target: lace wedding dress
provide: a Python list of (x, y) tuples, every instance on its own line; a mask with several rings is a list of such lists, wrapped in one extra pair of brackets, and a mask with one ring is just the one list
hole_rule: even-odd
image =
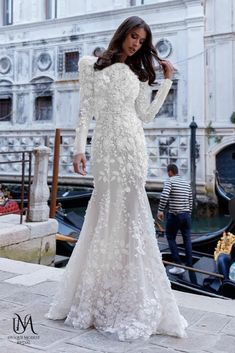
[(50, 319), (64, 319), (66, 324), (82, 329), (93, 326), (99, 330), (115, 334), (121, 340), (129, 340), (148, 337), (153, 334), (162, 333), (181, 337), (185, 336), (186, 321), (180, 314), (163, 265), (155, 236), (154, 222), (145, 189), (145, 182), (147, 174), (147, 153), (142, 121), (147, 122), (152, 120), (164, 102), (172, 83), (168, 78), (164, 80), (153, 102), (150, 104), (150, 88), (148, 84), (139, 81), (137, 77), (125, 63), (116, 63), (100, 71), (94, 71), (93, 67), (96, 57), (85, 56), (79, 62), (80, 88), (80, 116), (75, 143), (75, 153), (84, 153), (89, 124), (92, 117), (96, 116), (96, 125), (92, 141), (91, 158), (91, 171), (94, 178), (94, 189), (88, 205), (80, 238), (73, 251), (46, 317)]

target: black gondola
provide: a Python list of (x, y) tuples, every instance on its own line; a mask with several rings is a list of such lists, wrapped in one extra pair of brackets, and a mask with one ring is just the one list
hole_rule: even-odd
[[(221, 198), (225, 203), (227, 212), (230, 216), (228, 224), (224, 227), (218, 230), (212, 232), (198, 233), (192, 233), (192, 246), (194, 251), (205, 252), (203, 253), (213, 254), (218, 241), (222, 236), (225, 231), (225, 233), (229, 232), (234, 233), (235, 231), (235, 197), (230, 193), (226, 193), (222, 187), (219, 182), (218, 174), (216, 174), (216, 181), (215, 185), (217, 195), (219, 192)], [(183, 247), (183, 242), (179, 240), (178, 245)], [(160, 235), (165, 235), (161, 230)], [(167, 247), (167, 240), (165, 240), (165, 244)]]
[[(215, 248), (219, 239), (220, 239), (224, 232), (234, 232), (235, 230), (235, 226), (234, 221), (235, 220), (231, 219), (228, 224), (224, 227), (218, 230), (213, 232), (201, 233), (192, 233), (192, 247), (194, 251), (204, 252), (209, 254), (213, 254)], [(179, 246), (183, 246), (183, 244), (179, 242)]]
[[(218, 175), (216, 175), (216, 187), (220, 193), (222, 198), (223, 196), (227, 203), (227, 208), (229, 209), (231, 218), (226, 226), (218, 230), (212, 232), (200, 233), (192, 233), (192, 245), (194, 251), (204, 252), (209, 254), (213, 254), (215, 248), (219, 239), (220, 239), (224, 232), (235, 232), (235, 215), (233, 209), (235, 212), (235, 199), (231, 199), (232, 195), (225, 193), (219, 183)], [(76, 228), (75, 226), (71, 224), (67, 217), (61, 214), (55, 218), (59, 221), (59, 231), (61, 234), (68, 235), (74, 232), (80, 235), (80, 227)], [(60, 241), (57, 241), (58, 245), (58, 249), (57, 254), (68, 256), (70, 256), (73, 250), (74, 244), (64, 242)], [(74, 200), (76, 200), (76, 206), (85, 207), (88, 203), (92, 192), (87, 192), (86, 194), (74, 195)], [(65, 198), (63, 199), (58, 197), (58, 201), (62, 202), (64, 208), (66, 208), (66, 205), (64, 202), (66, 198), (72, 197), (73, 190), (70, 195), (65, 193), (60, 196)], [(164, 234), (163, 229), (159, 232), (156, 228), (157, 235), (161, 234), (162, 235)], [(71, 200), (67, 207), (72, 207)], [(169, 246), (168, 245), (166, 239), (165, 241), (165, 247)], [(73, 212), (73, 218), (76, 218), (76, 214)], [(183, 246), (183, 244), (180, 240), (179, 246)]]
[[(235, 283), (229, 280), (223, 280), (217, 272), (216, 268), (216, 264), (212, 256), (204, 253), (198, 252), (193, 251), (193, 266), (192, 270), (186, 270), (183, 274), (178, 275), (174, 275), (169, 272), (169, 268), (174, 265), (169, 264), (172, 260), (170, 251), (166, 249), (162, 251), (162, 260), (165, 265), (168, 277), (171, 283), (172, 288), (177, 290), (211, 297), (215, 297), (235, 299)], [(185, 254), (184, 249), (180, 249), (180, 256), (183, 263), (185, 259)], [(193, 270), (198, 270), (203, 272), (194, 272)]]
[[(67, 236), (71, 237), (75, 239), (78, 239), (81, 231), (84, 220), (85, 219), (81, 216), (77, 215), (76, 213), (72, 211), (72, 212), (65, 213), (59, 210), (57, 210), (55, 217), (58, 222), (58, 233)], [(66, 241), (57, 239), (56, 242), (56, 254), (70, 257), (72, 253), (74, 246), (74, 242)]]
[[(86, 207), (90, 199), (92, 193), (92, 189), (88, 188), (89, 189), (61, 190), (59, 189), (57, 193), (57, 203), (61, 203), (62, 204), (64, 208), (70, 208), (77, 207), (79, 204), (79, 207)], [(16, 185), (13, 187), (14, 186), (9, 187), (10, 194), (12, 198), (13, 199), (18, 203), (22, 202), (21, 201), (21, 193), (20, 186)], [(24, 193), (24, 203), (26, 207), (28, 201), (28, 199), (27, 201), (28, 195), (26, 191)], [(50, 198), (48, 201), (49, 205), (50, 203)]]
[[(194, 251), (199, 251), (204, 252), (209, 254), (213, 254), (218, 241), (220, 239), (224, 232), (234, 232), (235, 227), (234, 224), (235, 214), (231, 211), (231, 219), (228, 225), (216, 231), (208, 233), (192, 233), (192, 245)], [(56, 212), (56, 218), (59, 224), (59, 233), (65, 235), (69, 235), (73, 234), (77, 237), (79, 236), (83, 222), (83, 217), (79, 216), (74, 212), (69, 212), (65, 214), (61, 212)], [(74, 244), (72, 243), (61, 241), (57, 241), (57, 254), (66, 256), (70, 256), (74, 248)], [(235, 210), (235, 198), (229, 201), (231, 210)], [(156, 226), (156, 236), (164, 235), (164, 231), (162, 229), (159, 231)], [(165, 248), (168, 248), (167, 240), (163, 238), (162, 241), (165, 242)], [(180, 241), (178, 246), (184, 246)], [(76, 218), (77, 220), (77, 226), (76, 223)]]
[(215, 192), (217, 196), (218, 200), (219, 209), (220, 213), (227, 214), (229, 213), (229, 205), (228, 207), (229, 202), (235, 195), (231, 193), (226, 191), (222, 185), (220, 179), (218, 171), (215, 171)]
[[(165, 244), (159, 243), (162, 255), (162, 259), (165, 266), (167, 274), (173, 289), (185, 292), (218, 298), (229, 299), (235, 299), (235, 283), (229, 280), (223, 280), (221, 275), (216, 272), (216, 263), (211, 255), (199, 252), (193, 252), (193, 268), (188, 268), (182, 275), (174, 275), (169, 272), (169, 268), (173, 265), (170, 250), (165, 248)], [(75, 242), (57, 241), (58, 245), (63, 244), (62, 253), (57, 252), (57, 254), (65, 256), (63, 263), (59, 262), (58, 266), (61, 267), (66, 265), (72, 253)], [(180, 256), (183, 263), (185, 259), (185, 254), (184, 249), (180, 248)], [(69, 235), (77, 239), (79, 238), (79, 233), (75, 234), (69, 233)], [(202, 271), (200, 272), (194, 272), (194, 270)]]
[[(192, 233), (192, 247), (194, 251), (204, 252), (205, 253), (209, 254), (213, 254), (218, 241), (222, 236), (224, 232), (230, 232), (234, 233), (235, 229), (234, 218), (232, 218), (226, 226), (220, 229), (213, 232), (197, 233)], [(168, 243), (166, 238), (164, 238), (164, 231), (159, 231), (157, 228), (156, 233), (157, 237), (162, 237), (162, 241), (165, 245), (165, 248), (168, 248)], [(177, 243), (179, 247), (183, 247), (184, 246), (182, 240), (179, 240)]]

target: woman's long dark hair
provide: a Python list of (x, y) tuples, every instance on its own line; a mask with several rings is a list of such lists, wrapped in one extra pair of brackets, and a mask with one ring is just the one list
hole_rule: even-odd
[(141, 47), (136, 53), (131, 56), (127, 57), (125, 62), (130, 68), (138, 77), (140, 81), (147, 81), (148, 79), (150, 85), (154, 82), (156, 77), (154, 68), (154, 64), (153, 60), (154, 58), (160, 63), (160, 59), (155, 48), (152, 43), (152, 34), (150, 28), (144, 20), (137, 16), (132, 16), (123, 21), (114, 34), (111, 40), (107, 50), (103, 52), (94, 65), (94, 70), (101, 70), (113, 64), (121, 61), (120, 59), (122, 55), (122, 46), (124, 41), (129, 33), (135, 28), (143, 28), (146, 32), (146, 38), (143, 43)]

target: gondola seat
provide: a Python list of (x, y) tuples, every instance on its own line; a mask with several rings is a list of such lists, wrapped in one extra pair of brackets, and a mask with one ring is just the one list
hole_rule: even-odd
[(234, 282), (230, 280), (225, 280), (222, 285), (220, 289), (220, 294), (229, 298), (234, 299), (235, 299), (235, 282)]

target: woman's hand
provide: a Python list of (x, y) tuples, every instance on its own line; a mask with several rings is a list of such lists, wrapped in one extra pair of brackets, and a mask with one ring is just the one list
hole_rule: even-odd
[(169, 61), (165, 60), (161, 60), (160, 63), (163, 69), (163, 71), (165, 79), (172, 79), (174, 68), (173, 66)]
[(74, 172), (82, 175), (86, 175), (86, 159), (85, 154), (81, 153), (74, 155), (73, 162)]

